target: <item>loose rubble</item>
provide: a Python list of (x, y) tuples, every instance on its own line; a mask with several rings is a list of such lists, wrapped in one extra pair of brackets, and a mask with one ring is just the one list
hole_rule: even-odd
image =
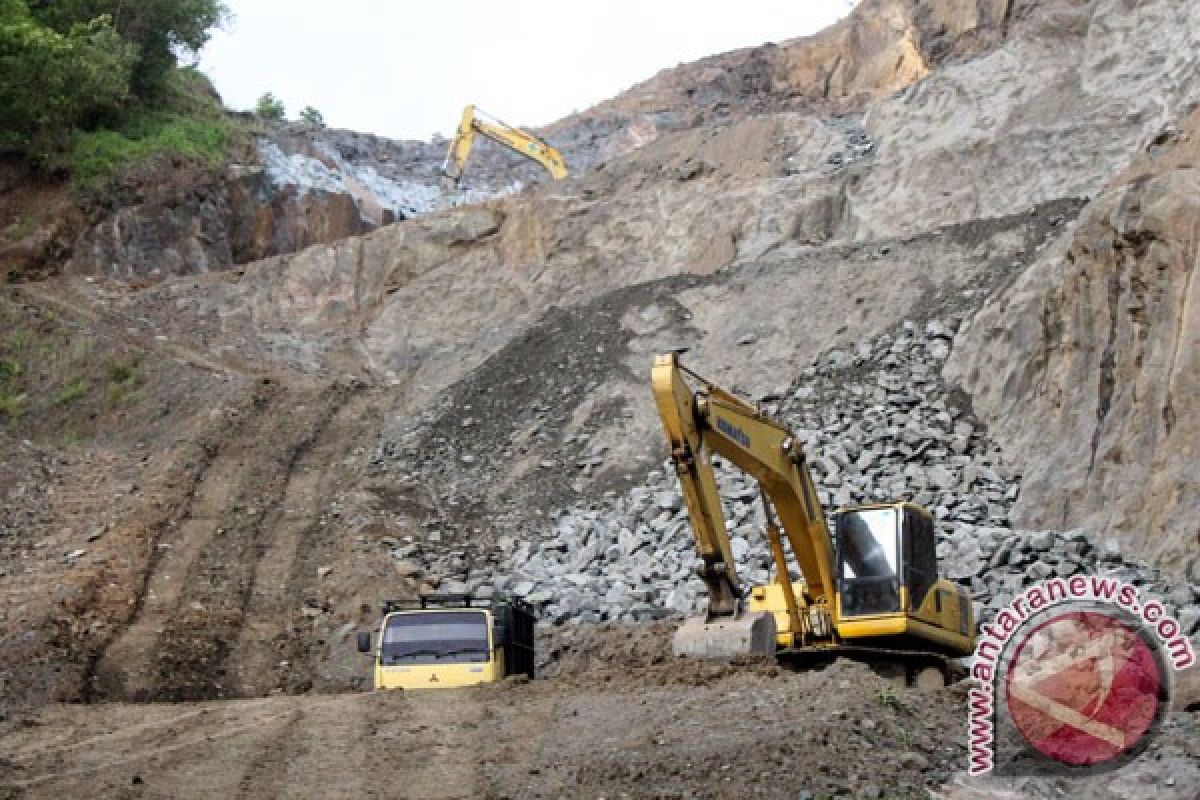
[[(844, 146), (841, 151), (830, 154), (827, 161), (827, 166), (834, 170), (839, 170), (871, 155), (875, 152), (875, 142), (871, 140), (862, 124), (862, 119), (855, 117), (833, 117), (827, 123), (840, 132), (844, 138)], [(802, 169), (804, 165), (792, 165), (789, 158), (789, 169)]]
[[(892, 499), (910, 500), (931, 509), (938, 521), (938, 557), (944, 575), (971, 590), (979, 619), (988, 620), (1024, 586), (1039, 579), (1085, 573), (1113, 574), (1165, 599), (1189, 634), (1200, 625), (1196, 591), (1185, 586), (1171, 592), (1152, 567), (1123, 559), (1115, 540), (1096, 544), (1084, 531), (1022, 531), (1010, 529), (1009, 511), (1020, 491), (1020, 476), (1009, 471), (986, 431), (940, 379), (940, 364), (947, 358), (960, 320), (955, 318), (918, 325), (910, 322), (851, 351), (832, 350), (805, 369), (791, 386), (760, 399), (764, 408), (803, 439), (819, 494), (826, 508)], [(483, 596), (510, 592), (536, 605), (543, 619), (554, 624), (610, 620), (641, 622), (694, 612), (702, 607), (707, 592), (694, 571), (698, 562), (682, 496), (669, 461), (638, 485), (600, 510), (577, 508), (562, 511), (540, 538), (523, 541), (511, 551), (511, 574), (466, 581), (463, 586)], [(716, 464), (735, 560), (744, 582), (751, 584), (769, 581), (771, 565), (758, 486), (751, 478), (717, 459)]]

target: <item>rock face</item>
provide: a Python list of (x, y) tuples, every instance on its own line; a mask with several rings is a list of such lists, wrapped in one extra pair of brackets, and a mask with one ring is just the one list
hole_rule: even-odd
[(368, 231), (372, 227), (361, 215), (353, 197), (345, 192), (317, 190), (274, 182), (262, 167), (232, 165), (215, 174), (195, 166), (156, 164), (146, 167), (136, 181), (133, 202), (116, 209), (79, 235), (65, 271), (76, 274), (97, 274), (138, 282), (208, 272)]
[(215, 271), (362, 234), (399, 220), (515, 191), (522, 186), (520, 175), (531, 184), (542, 177), (517, 156), (484, 142), (472, 156), (467, 189), (446, 188), (439, 180), (445, 144), (395, 141), (351, 132), (284, 125), (260, 137), (241, 161), (214, 172), (180, 162), (147, 164), (118, 191), (117, 207), (100, 215), (101, 221), (83, 228), (70, 251), (69, 273), (102, 275), (137, 282)]
[(588, 110), (547, 127), (546, 134), (564, 149), (571, 164), (588, 165), (630, 152), (663, 134), (715, 123), (725, 124), (752, 114), (815, 109), (837, 113), (859, 112), (870, 102), (913, 84), (940, 64), (985, 51), (1003, 41), (1014, 18), (1023, 16), (1031, 4), (1012, 0), (949, 0), (927, 4), (912, 0), (864, 0), (845, 20), (815, 35), (726, 53), (669, 69)]
[(1200, 283), (1196, 278), (1197, 223), (1200, 213), (1200, 182), (1196, 174), (1200, 114), (1193, 113), (1180, 128), (1170, 127), (1152, 141), (1134, 165), (1112, 181), (1075, 224), (1068, 237), (1035, 264), (965, 332), (950, 371), (975, 398), (975, 408), (995, 425), (1007, 452), (1024, 467), (1023, 497), (1014, 514), (1020, 523), (1033, 526), (1079, 527), (1118, 534), (1135, 550), (1181, 573), (1198, 557), (1196, 515), (1200, 505), (1200, 478), (1196, 470), (1200, 437)]

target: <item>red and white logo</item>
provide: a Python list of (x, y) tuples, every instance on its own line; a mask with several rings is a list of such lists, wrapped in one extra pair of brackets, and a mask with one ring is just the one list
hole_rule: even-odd
[(977, 645), (970, 669), (973, 684), (968, 691), (968, 774), (975, 776), (1001, 769), (1012, 774), (1044, 767), (1047, 762), (1075, 774), (1117, 768), (1142, 753), (1170, 705), (1171, 672), (1194, 666), (1196, 654), (1186, 633), (1161, 602), (1143, 595), (1138, 587), (1112, 577), (1077, 575), (1046, 580), (1022, 590), (989, 622), (980, 625)]
[(1042, 623), (1017, 641), (1006, 677), (1007, 706), (1014, 724), (1030, 745), (1042, 755), (1072, 766), (1101, 765), (1133, 750), (1152, 730), (1166, 700), (1167, 675), (1141, 631), (1113, 615), (1099, 611), (1066, 611)]

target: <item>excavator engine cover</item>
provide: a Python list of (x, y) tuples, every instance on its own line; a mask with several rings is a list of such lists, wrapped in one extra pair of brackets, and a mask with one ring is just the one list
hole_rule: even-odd
[(772, 612), (744, 613), (737, 617), (720, 618), (709, 621), (704, 617), (694, 617), (686, 620), (676, 632), (673, 641), (673, 651), (676, 656), (686, 656), (698, 658), (717, 659), (746, 655), (758, 655), (773, 657), (776, 651), (776, 624)]

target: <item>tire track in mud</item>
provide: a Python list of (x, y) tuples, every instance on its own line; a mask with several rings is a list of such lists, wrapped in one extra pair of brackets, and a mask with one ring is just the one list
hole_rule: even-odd
[(264, 737), (240, 776), (235, 797), (250, 800), (265, 797), (404, 796), (423, 797), (427, 795), (410, 793), (405, 780), (401, 794), (396, 793), (397, 783), (388, 767), (393, 756), (385, 741), (378, 741), (379, 719), (388, 716), (389, 704), (379, 695), (358, 695), (324, 699), (296, 698), (294, 712), (287, 716), (286, 724), (274, 726), (269, 737)]
[[(0, 764), (7, 765), (7, 774), (0, 774), (0, 798), (7, 789), (16, 797), (107, 796), (179, 796), (228, 798), (238, 796), (343, 796), (342, 786), (357, 786), (352, 768), (325, 781), (311, 775), (288, 777), (295, 748), (278, 746), (290, 740), (317, 737), (319, 744), (307, 749), (339, 752), (345, 744), (360, 741), (358, 728), (339, 730), (340, 719), (363, 721), (367, 716), (357, 712), (358, 697), (301, 698), (277, 697), (201, 704), (180, 713), (176, 705), (144, 705), (62, 706), (47, 712), (52, 719), (18, 738), (18, 746), (6, 749), (0, 740)], [(103, 734), (91, 735), (76, 724), (79, 717), (98, 712), (113, 715)], [(267, 756), (252, 762), (270, 768), (253, 774), (245, 769), (248, 754), (256, 751)], [(197, 764), (225, 763), (228, 769), (196, 771)], [(305, 753), (298, 769), (305, 770), (312, 759)], [(144, 785), (146, 791), (130, 791), (131, 779), (134, 787)], [(244, 792), (250, 775), (252, 793)]]
[(348, 390), (335, 384), (315, 389), (290, 388), (263, 381), (250, 408), (240, 412), (248, 417), (223, 440), (214, 445), (217, 451), (193, 488), (189, 504), (176, 525), (167, 528), (155, 544), (158, 551), (132, 619), (97, 660), (87, 683), (94, 697), (140, 700), (200, 700), (237, 693), (227, 666), (240, 639), (261, 562), (272, 548), (275, 525), (296, 467), (345, 400)]
[(301, 691), (311, 688), (314, 667), (306, 633), (299, 633), (307, 621), (300, 614), (306, 589), (319, 579), (317, 569), (329, 537), (338, 535), (318, 524), (321, 514), (341, 487), (336, 464), (345, 453), (354, 449), (359, 438), (374, 433), (362, 420), (370, 415), (371, 395), (361, 393), (352, 396), (334, 412), (293, 466), (283, 498), (275, 510), (262, 557), (258, 561), (254, 582), (248, 597), (240, 637), (234, 650), (237, 661), (235, 691), (241, 695), (264, 694), (278, 687)]

